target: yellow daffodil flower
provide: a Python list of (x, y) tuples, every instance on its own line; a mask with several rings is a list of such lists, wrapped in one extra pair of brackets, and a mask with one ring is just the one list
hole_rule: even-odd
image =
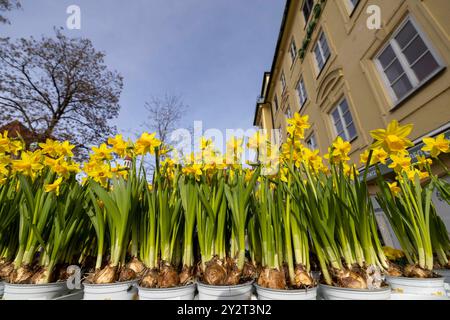
[(398, 196), (401, 191), (400, 187), (399, 187), (397, 182), (391, 182), (393, 183), (388, 183), (388, 185), (390, 189), (390, 190), (394, 196)]
[(390, 154), (399, 152), (409, 147), (413, 146), (412, 142), (407, 138), (413, 129), (413, 125), (409, 124), (404, 126), (400, 126), (397, 120), (394, 120), (388, 125), (387, 129), (380, 129), (370, 131), (371, 136), (377, 141), (372, 145), (373, 150), (374, 149), (382, 147), (386, 152)]
[(47, 184), (45, 187), (45, 192), (55, 192), (55, 193), (58, 197), (60, 193), (60, 186), (64, 178), (60, 177), (51, 184)]
[(117, 135), (113, 138), (108, 138), (108, 143), (111, 147), (112, 145), (112, 150), (120, 157), (122, 158), (126, 156), (127, 152), (128, 143), (124, 140), (122, 135)]
[(44, 167), (42, 163), (42, 154), (40, 150), (33, 152), (28, 151), (22, 152), (20, 160), (13, 160), (13, 171), (18, 172), (30, 177), (34, 178), (36, 174), (40, 172)]
[(440, 135), (434, 139), (435, 138), (424, 138), (423, 141), (425, 145), (422, 149), (422, 151), (425, 151), (430, 153), (431, 157), (436, 158), (442, 153), (449, 153), (450, 151), (450, 140), (446, 139), (445, 138), (444, 134)]
[(161, 145), (161, 141), (155, 137), (156, 133), (149, 134), (149, 133), (144, 132), (141, 136), (136, 142), (136, 153), (140, 155), (144, 155), (148, 153), (152, 154), (152, 156), (155, 152), (155, 148), (160, 147)]

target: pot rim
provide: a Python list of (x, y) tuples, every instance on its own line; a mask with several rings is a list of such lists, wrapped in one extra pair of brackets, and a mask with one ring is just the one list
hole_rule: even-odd
[(174, 287), (166, 288), (147, 288), (139, 286), (139, 285), (137, 286), (139, 290), (147, 291), (151, 292), (166, 291), (175, 291), (185, 289), (195, 288), (196, 283), (192, 283), (187, 285)]
[[(427, 278), (416, 278), (412, 277), (396, 276), (390, 276), (386, 275), (386, 279), (398, 279), (405, 280), (410, 281), (408, 280), (414, 281), (439, 281), (443, 279), (445, 280), (446, 277), (444, 276), (439, 275), (439, 277)], [(432, 272), (436, 273), (435, 271)]]
[[(2, 282), (7, 286), (17, 288), (21, 288), (40, 287), (48, 287), (59, 286), (63, 284), (67, 284), (67, 282), (65, 281), (61, 281), (44, 284), (15, 284), (9, 283), (5, 281), (6, 282)], [(0, 283), (2, 283), (1, 281)]]
[(223, 286), (217, 285), (210, 285), (206, 284), (201, 281), (198, 281), (196, 282), (199, 287), (212, 288), (210, 289), (218, 288), (222, 288), (220, 289), (227, 288), (241, 288), (249, 286), (251, 286), (254, 284), (255, 280), (251, 280), (251, 281), (242, 284), (234, 285), (227, 285)]
[(267, 291), (276, 293), (289, 294), (294, 294), (305, 293), (313, 291), (316, 291), (318, 288), (318, 286), (313, 287), (308, 289), (275, 289), (262, 287), (255, 283), (254, 285), (256, 289)]
[(110, 283), (103, 284), (99, 284), (87, 283), (84, 281), (82, 283), (83, 286), (92, 287), (105, 287), (109, 286), (118, 285), (133, 284), (138, 282), (140, 280), (138, 279), (134, 279), (136, 280), (131, 280), (127, 281)]
[(336, 290), (350, 292), (370, 293), (377, 293), (382, 292), (391, 291), (391, 286), (389, 285), (386, 286), (378, 289), (359, 289), (347, 288), (332, 286), (324, 284), (319, 284), (319, 286), (326, 288), (330, 288)]

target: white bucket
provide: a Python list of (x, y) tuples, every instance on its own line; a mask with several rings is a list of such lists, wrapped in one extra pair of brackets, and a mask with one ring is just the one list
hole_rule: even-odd
[(0, 282), (0, 298), (2, 298), (4, 291), (4, 287), (5, 283), (4, 282)]
[(337, 287), (320, 284), (319, 287), (319, 295), (322, 299), (327, 300), (389, 300), (391, 296), (391, 289), (389, 286), (379, 289), (370, 290), (366, 289), (354, 289)]
[(56, 282), (58, 283), (42, 284), (13, 284), (5, 283), (4, 293), (3, 298), (5, 300), (50, 300), (67, 294), (69, 290), (66, 282)]
[(447, 292), (447, 296), (449, 296), (450, 298), (450, 269), (439, 269), (434, 271), (436, 272), (436, 273), (444, 277), (445, 277), (445, 281), (444, 286)]
[(392, 293), (403, 294), (409, 294), (427, 296), (446, 297), (446, 292), (444, 286), (445, 277), (437, 278), (419, 278), (397, 277), (393, 277), (387, 276), (386, 280), (392, 288)]
[(83, 300), (137, 300), (138, 295), (137, 284), (137, 280), (130, 281), (122, 282), (118, 282), (111, 284), (83, 284), (84, 288), (84, 295)]
[(198, 292), (198, 296), (199, 300), (251, 300), (253, 288), (253, 281), (247, 283), (233, 286), (217, 286), (207, 285), (200, 282), (197, 283)]
[(317, 287), (309, 289), (301, 290), (281, 290), (265, 288), (255, 284), (258, 300), (316, 300), (317, 292)]
[(54, 300), (83, 300), (83, 294), (84, 296), (83, 290), (75, 290), (66, 295), (57, 298), (51, 299)]
[(139, 286), (138, 289), (139, 300), (194, 300), (196, 289), (196, 284), (191, 284), (189, 285), (180, 287), (168, 288), (144, 288)]

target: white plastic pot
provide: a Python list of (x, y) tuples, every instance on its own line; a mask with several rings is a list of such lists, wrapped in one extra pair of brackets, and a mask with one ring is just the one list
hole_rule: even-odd
[(138, 296), (137, 284), (137, 280), (130, 281), (122, 282), (118, 282), (111, 284), (84, 284), (84, 300), (137, 300)]
[(139, 300), (194, 300), (196, 289), (196, 284), (191, 284), (189, 285), (180, 287), (168, 288), (144, 288), (139, 286), (138, 289)]
[(255, 284), (258, 300), (316, 300), (317, 294), (317, 287), (315, 288), (304, 290), (281, 290), (265, 288)]
[(445, 277), (445, 281), (444, 286), (447, 292), (447, 296), (449, 296), (450, 298), (450, 270), (448, 269), (438, 269), (440, 270), (435, 270), (436, 273), (444, 277)]
[(389, 300), (391, 296), (391, 288), (388, 286), (378, 289), (371, 290), (365, 289), (355, 289), (343, 288), (331, 286), (320, 284), (318, 294), (321, 299), (328, 300)]
[(2, 298), (4, 291), (4, 287), (5, 283), (4, 282), (0, 282), (0, 299)]
[(197, 283), (198, 295), (199, 300), (251, 300), (252, 296), (253, 286), (253, 281), (247, 283), (238, 285), (230, 286), (217, 286), (207, 285), (200, 282)]
[(64, 295), (69, 292), (66, 282), (56, 282), (58, 283), (44, 284), (13, 284), (5, 283), (3, 299), (6, 300), (50, 300)]
[(421, 296), (429, 296), (444, 297), (447, 295), (444, 286), (445, 277), (435, 278), (418, 278), (398, 277), (394, 277), (386, 276), (386, 281), (390, 284), (393, 293), (400, 294), (409, 294)]
[(53, 300), (83, 300), (83, 290), (75, 290), (66, 295), (64, 295), (60, 297), (52, 299)]

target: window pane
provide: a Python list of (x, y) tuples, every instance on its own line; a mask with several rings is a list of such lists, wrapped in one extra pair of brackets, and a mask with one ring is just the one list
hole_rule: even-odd
[(334, 123), (338, 122), (340, 119), (339, 113), (338, 109), (335, 109), (335, 112), (334, 110), (332, 114), (334, 121)]
[(342, 114), (346, 113), (346, 112), (348, 109), (348, 104), (345, 98), (340, 104), (340, 106)]
[(309, 17), (311, 13), (313, 4), (313, 0), (306, 0), (302, 10), (304, 15), (305, 21), (308, 21)]
[(398, 34), (395, 38), (402, 49), (406, 46), (417, 33), (416, 29), (414, 27), (410, 21), (408, 21), (403, 28)]
[(347, 138), (346, 135), (344, 131), (340, 132), (339, 131), (338, 136), (340, 136), (342, 139), (347, 140), (349, 139)]
[(404, 70), (398, 60), (394, 60), (396, 61), (389, 67), (385, 70), (385, 73), (390, 83), (393, 83), (397, 78), (403, 74), (404, 74)]
[(413, 69), (419, 81), (422, 81), (439, 67), (439, 65), (433, 56), (429, 51), (428, 53), (423, 56), (413, 67), (412, 69)]
[(412, 86), (406, 75), (403, 75), (392, 87), (398, 99), (400, 99), (406, 95), (412, 88)]
[(340, 120), (335, 123), (336, 130), (338, 133), (345, 130), (344, 129), (344, 128)]
[(304, 100), (306, 101), (307, 97), (308, 97), (307, 93), (303, 80), (301, 80), (301, 87), (303, 95)]
[(391, 46), (389, 45), (379, 57), (378, 59), (383, 67), (384, 70), (395, 58), (396, 57), (394, 52)]
[(320, 38), (320, 42), (322, 49), (325, 60), (326, 59), (329, 57), (330, 53), (328, 45), (324, 33), (322, 33)]
[(423, 40), (419, 37), (417, 37), (405, 50), (404, 52), (403, 52), (408, 61), (410, 65), (414, 63), (420, 56), (428, 50), (427, 46), (426, 45)]
[(350, 112), (347, 112), (344, 116), (344, 120), (346, 125), (348, 125), (352, 122), (353, 122), (352, 116)]
[(321, 55), (319, 47), (319, 45), (317, 45), (315, 49), (315, 52), (316, 60), (320, 71), (323, 68), (324, 62)]
[(350, 140), (356, 137), (357, 136), (356, 129), (354, 125), (354, 123), (352, 123), (348, 128), (347, 126), (347, 130), (349, 135), (348, 139)]

